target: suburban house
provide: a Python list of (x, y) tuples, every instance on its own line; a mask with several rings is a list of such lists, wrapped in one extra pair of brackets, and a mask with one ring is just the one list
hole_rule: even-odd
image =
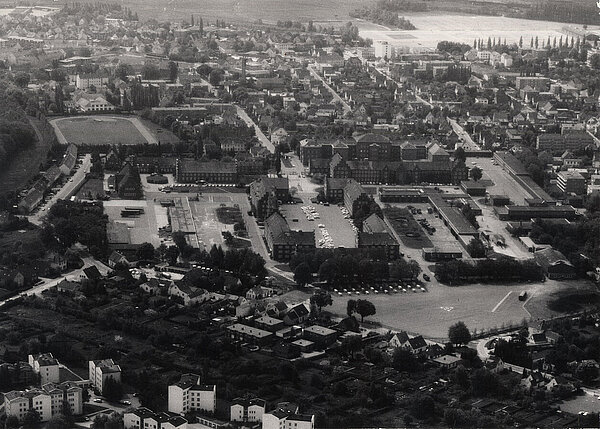
[(207, 290), (200, 288), (189, 286), (182, 281), (176, 283), (172, 283), (168, 289), (168, 293), (170, 296), (180, 298), (184, 304), (184, 305), (188, 306), (203, 302), (211, 299), (211, 294)]
[(129, 266), (129, 262), (127, 258), (122, 254), (120, 252), (114, 251), (113, 251), (110, 256), (108, 260), (108, 264), (110, 268), (113, 268), (119, 264), (126, 265), (124, 266)]

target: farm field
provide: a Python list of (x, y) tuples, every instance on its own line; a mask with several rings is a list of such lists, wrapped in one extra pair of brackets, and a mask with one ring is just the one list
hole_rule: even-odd
[[(538, 37), (540, 41), (549, 38), (564, 36), (562, 30), (564, 26), (576, 27), (576, 25), (563, 23), (531, 20), (493, 16), (485, 16), (461, 14), (437, 13), (414, 13), (402, 14), (415, 25), (416, 30), (408, 31), (398, 30), (394, 31), (384, 27), (374, 28), (373, 24), (357, 21), (361, 36), (375, 40), (382, 40), (396, 46), (404, 46), (418, 50), (433, 50), (439, 42), (444, 40), (463, 43), (472, 45), (475, 39), (482, 38), (486, 42), (488, 37), (506, 39), (507, 43), (518, 43), (520, 38), (523, 37), (524, 44), (528, 46), (532, 37)], [(588, 30), (599, 30), (599, 26), (589, 26)], [(404, 37), (410, 35), (409, 39)]]
[(88, 117), (62, 118), (52, 121), (52, 125), (56, 128), (59, 141), (63, 144), (70, 143), (92, 145), (118, 144), (129, 145), (135, 145), (149, 143), (154, 143), (154, 138), (143, 126), (136, 118), (129, 119), (105, 116), (92, 116)]
[[(192, 0), (124, 0), (123, 5), (137, 11), (141, 20), (153, 18), (163, 20), (172, 20), (189, 19), (191, 12), (202, 16), (205, 22), (209, 21), (213, 22), (216, 18), (225, 19), (229, 22), (252, 22), (260, 19), (264, 22), (274, 23), (279, 20), (324, 21), (324, 20), (349, 19), (349, 12), (366, 4), (360, 0), (330, 0), (326, 2), (315, 0), (204, 0), (200, 2)], [(60, 0), (61, 4), (66, 0)]]

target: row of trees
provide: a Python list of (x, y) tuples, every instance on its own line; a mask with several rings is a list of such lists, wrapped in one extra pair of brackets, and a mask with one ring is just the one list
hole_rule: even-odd
[(440, 282), (450, 284), (459, 284), (465, 282), (476, 281), (486, 283), (494, 283), (508, 281), (541, 281), (544, 277), (543, 269), (532, 260), (520, 261), (505, 257), (500, 257), (496, 259), (488, 259), (478, 260), (473, 263), (457, 260), (443, 262), (436, 265), (436, 277)]

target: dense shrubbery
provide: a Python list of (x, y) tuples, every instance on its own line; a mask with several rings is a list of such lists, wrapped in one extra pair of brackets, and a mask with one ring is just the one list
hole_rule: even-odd
[(426, 6), (422, 3), (413, 3), (402, 0), (379, 0), (375, 6), (371, 7), (365, 7), (356, 10), (350, 13), (350, 17), (365, 19), (380, 24), (394, 27), (406, 30), (413, 30), (417, 28), (407, 19), (398, 16), (398, 13), (410, 11), (421, 11), (426, 10)]
[(108, 249), (107, 242), (106, 226), (108, 221), (106, 216), (103, 213), (103, 209), (101, 205), (75, 202), (62, 200), (57, 202), (51, 209), (49, 213), (48, 220), (58, 241), (65, 247), (69, 247), (74, 243), (79, 242), (89, 247), (90, 253), (96, 257), (101, 258), (105, 257)]

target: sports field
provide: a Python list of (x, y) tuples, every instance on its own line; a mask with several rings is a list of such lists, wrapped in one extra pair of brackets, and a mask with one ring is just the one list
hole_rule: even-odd
[[(377, 315), (367, 318), (381, 323), (383, 327), (396, 330), (403, 330), (421, 334), (431, 339), (446, 339), (449, 326), (459, 321), (464, 321), (471, 330), (492, 329), (519, 323), (524, 319), (535, 321), (555, 316), (560, 313), (548, 311), (546, 304), (550, 300), (555, 298), (557, 292), (589, 290), (594, 288), (589, 281), (573, 281), (561, 282), (548, 280), (544, 283), (535, 284), (491, 285), (478, 284), (458, 287), (451, 287), (440, 285), (433, 278), (433, 282), (424, 282), (428, 292), (369, 295), (333, 297), (333, 306), (326, 309), (340, 316), (345, 316), (348, 299), (367, 299), (375, 304)], [(518, 296), (523, 291), (527, 291), (530, 297), (526, 303), (519, 301)]]
[(150, 134), (136, 118), (131, 119), (105, 116), (92, 116), (88, 117), (65, 118), (52, 121), (52, 124), (57, 132), (58, 139), (64, 144), (71, 143), (83, 145), (97, 145), (112, 144), (135, 145), (149, 143), (153, 143), (154, 138)]

